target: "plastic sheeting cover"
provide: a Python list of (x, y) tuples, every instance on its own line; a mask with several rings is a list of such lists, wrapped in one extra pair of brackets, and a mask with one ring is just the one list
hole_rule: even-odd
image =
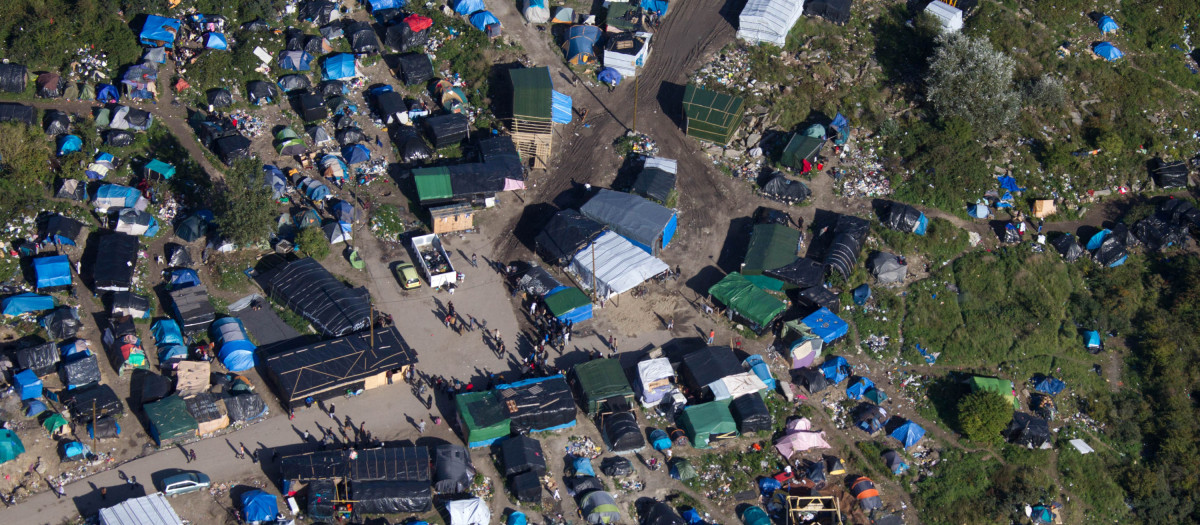
[(569, 258), (598, 236), (605, 231), (605, 226), (584, 216), (578, 210), (569, 209), (556, 212), (536, 238), (537, 249), (551, 262), (559, 264), (565, 264)]
[(579, 282), (585, 289), (591, 289), (594, 282), (599, 297), (610, 298), (625, 292), (653, 277), (669, 270), (667, 265), (615, 232), (606, 232), (601, 235), (589, 246), (583, 248), (576, 253), (568, 269), (580, 277)]
[(669, 239), (664, 238), (665, 232), (675, 216), (675, 212), (649, 200), (638, 196), (606, 189), (602, 189), (580, 208), (580, 212), (585, 216), (600, 223), (608, 225), (613, 231), (641, 245), (656, 250), (667, 246)]

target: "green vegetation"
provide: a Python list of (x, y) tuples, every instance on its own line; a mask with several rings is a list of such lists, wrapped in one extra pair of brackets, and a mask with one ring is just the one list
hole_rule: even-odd
[(45, 189), (53, 180), (53, 175), (46, 170), (46, 159), (52, 155), (50, 145), (37, 128), (11, 123), (0, 125), (0, 223), (9, 224), (17, 217), (24, 215), (35, 215), (45, 198)]
[(406, 231), (405, 225), (401, 215), (401, 211), (398, 206), (391, 204), (381, 204), (376, 206), (372, 210), (372, 225), (373, 233), (378, 237), (382, 239), (395, 240)]
[(261, 182), (262, 164), (256, 160), (243, 160), (237, 162), (227, 173), (225, 179), (226, 186), (217, 197), (216, 210), (217, 224), (221, 233), (232, 242), (242, 247), (246, 247), (264, 241), (276, 226), (277, 210), (270, 192)]
[(254, 260), (249, 257), (235, 252), (228, 254), (217, 254), (213, 256), (211, 266), (215, 281), (215, 287), (220, 290), (233, 291), (243, 289), (247, 281), (244, 271)]
[(318, 261), (324, 260), (329, 254), (331, 249), (331, 245), (321, 229), (316, 227), (308, 227), (303, 229), (297, 234), (296, 243), (299, 250)]
[(886, 149), (896, 152), (897, 156), (886, 160), (893, 167), (892, 183), (896, 189), (894, 195), (898, 200), (935, 207), (965, 217), (967, 203), (974, 201), (996, 185), (991, 171), (985, 161), (985, 149), (976, 139), (976, 132), (969, 122), (959, 118), (950, 118), (933, 125), (917, 120), (909, 120), (902, 126), (908, 133), (895, 135), (888, 140)]
[(994, 444), (999, 442), (1001, 438), (1000, 432), (1004, 430), (1013, 417), (1012, 404), (1006, 399), (995, 392), (983, 391), (979, 391), (968, 394), (960, 399), (957, 406), (957, 418), (960, 429), (967, 438), (973, 441), (988, 444)]
[[(4, 4), (5, 17), (0, 17), (0, 40), (6, 50), (5, 58), (25, 64), (32, 72), (39, 69), (63, 70), (77, 58), (77, 51), (82, 47), (92, 46), (106, 53), (111, 75), (116, 75), (118, 67), (136, 62), (142, 51), (136, 37), (141, 26), (135, 26), (120, 14), (120, 10), (133, 4), (160, 2), (124, 2), (117, 0), (13, 0)], [(137, 10), (126, 13), (138, 13), (146, 11)], [(167, 12), (163, 9), (149, 12)]]
[(938, 46), (930, 62), (930, 69), (926, 79), (926, 95), (940, 119), (961, 118), (982, 135), (988, 137), (995, 136), (1013, 121), (1019, 108), (1019, 97), (1013, 86), (1014, 60), (1001, 52), (997, 52), (986, 37), (971, 38), (959, 33), (948, 33), (938, 39)]
[[(978, 524), (1005, 523), (1025, 518), (1021, 509), (1026, 504), (1052, 500), (1058, 494), (1053, 482), (1042, 468), (1045, 459), (1034, 453), (1016, 463), (1010, 460), (1004, 466), (989, 454), (948, 449), (943, 452), (937, 475), (923, 478), (917, 482), (914, 500), (922, 510), (922, 521), (934, 524)], [(1015, 447), (1006, 447), (1006, 451), (1015, 450)]]
[(932, 217), (929, 221), (925, 236), (891, 230), (881, 225), (876, 225), (874, 231), (893, 252), (905, 256), (923, 255), (934, 265), (951, 260), (969, 248), (969, 244), (967, 232), (945, 219)]

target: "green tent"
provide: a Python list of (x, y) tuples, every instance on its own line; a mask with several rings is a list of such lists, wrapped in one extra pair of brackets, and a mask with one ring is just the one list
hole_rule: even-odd
[(671, 476), (681, 481), (687, 481), (696, 478), (697, 476), (695, 469), (686, 458), (678, 457), (672, 459), (669, 465)]
[(634, 398), (634, 392), (618, 359), (600, 359), (577, 364), (573, 369), (573, 378), (589, 415), (596, 415), (605, 400), (616, 398), (623, 398), (632, 406)]
[(765, 511), (761, 508), (757, 506), (748, 506), (740, 513), (740, 517), (744, 524), (745, 525), (771, 525), (771, 520)]
[[(96, 127), (102, 129), (108, 128), (111, 122), (111, 111), (107, 108), (101, 107), (96, 113), (94, 121)], [(94, 95), (89, 99), (95, 99)]]
[(176, 168), (172, 165), (157, 159), (154, 159), (146, 164), (145, 169), (148, 173), (155, 173), (168, 180), (174, 176), (176, 172)]
[(16, 433), (11, 430), (5, 429), (0, 429), (0, 464), (8, 462), (16, 458), (25, 451), (24, 445)]
[(991, 377), (973, 376), (968, 381), (972, 392), (979, 391), (987, 391), (996, 393), (1011, 401), (1015, 411), (1020, 409), (1019, 401), (1015, 395), (1012, 381)]
[(787, 305), (782, 301), (764, 291), (737, 272), (732, 272), (708, 290), (709, 294), (755, 326), (757, 330), (766, 327), (787, 309)]
[(727, 403), (719, 401), (711, 402), (687, 407), (677, 420), (680, 426), (688, 436), (694, 448), (701, 449), (709, 448), (710, 443), (715, 440), (732, 438), (738, 435), (736, 423), (730, 411)]
[(188, 411), (184, 400), (177, 395), (172, 395), (143, 406), (149, 425), (150, 434), (159, 446), (182, 438), (195, 437), (198, 432), (198, 424), (196, 420)]
[(65, 417), (58, 413), (52, 413), (42, 420), (41, 424), (49, 433), (53, 435), (61, 428), (67, 425), (68, 423)]
[(412, 169), (412, 173), (416, 187), (419, 201), (423, 202), (448, 199), (453, 197), (450, 174), (448, 169), (444, 167), (433, 167)]
[(280, 155), (289, 155), (302, 154), (308, 150), (304, 142), (291, 127), (286, 127), (275, 134), (276, 141), (275, 148)]
[(511, 420), (495, 395), (494, 391), (461, 393), (455, 397), (455, 402), (459, 421), (469, 447), (474, 448), (483, 447), (510, 435), (511, 431)]
[(548, 122), (552, 121), (552, 97), (553, 87), (548, 67), (524, 68), (510, 70), (510, 75), (513, 91), (513, 119)]
[(795, 133), (790, 140), (784, 150), (780, 160), (782, 164), (797, 169), (803, 169), (803, 160), (807, 159), (810, 163), (814, 163), (817, 155), (825, 141), (824, 139), (813, 137), (800, 133)]
[(790, 264), (796, 261), (800, 237), (800, 231), (781, 224), (757, 224), (753, 228), (749, 245), (740, 273), (747, 277), (760, 275), (767, 270), (773, 270)]
[(559, 317), (568, 313), (577, 308), (583, 307), (591, 304), (590, 298), (583, 292), (577, 288), (573, 287), (569, 287), (547, 296), (543, 299), (547, 308), (555, 317)]
[(686, 134), (695, 138), (719, 144), (727, 144), (741, 123), (744, 110), (744, 102), (741, 97), (715, 92), (689, 84), (685, 89), (683, 104), (686, 121)]

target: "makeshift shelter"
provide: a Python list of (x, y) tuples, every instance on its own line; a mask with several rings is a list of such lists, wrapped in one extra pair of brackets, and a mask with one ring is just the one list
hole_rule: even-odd
[(681, 373), (684, 383), (691, 391), (696, 392), (724, 378), (738, 374), (744, 373), (739, 361), (731, 348), (727, 346), (709, 346), (691, 352), (683, 356), (682, 360)]
[(102, 339), (110, 351), (114, 352), (119, 363), (119, 375), (123, 374), (126, 369), (148, 368), (148, 365), (138, 332), (131, 319), (114, 320), (111, 326), (105, 329)]
[(422, 120), (426, 132), (435, 149), (440, 149), (456, 145), (469, 138), (470, 130), (469, 120), (462, 114), (445, 114), (426, 118)]
[(250, 369), (256, 365), (255, 354), (256, 347), (249, 337), (241, 320), (235, 317), (226, 317), (212, 322), (211, 329), (214, 341), (219, 345), (217, 357), (228, 370), (238, 372)]
[(75, 336), (83, 326), (78, 314), (77, 307), (62, 306), (55, 309), (40, 319), (40, 324), (46, 329), (48, 337), (52, 340), (63, 340)]
[(600, 413), (597, 423), (605, 442), (613, 452), (618, 453), (634, 452), (645, 447), (646, 440), (639, 427), (636, 415), (625, 401), (617, 401), (605, 406), (610, 410)]
[(865, 220), (854, 216), (842, 215), (838, 219), (834, 227), (834, 236), (831, 244), (826, 253), (825, 262), (845, 278), (849, 277), (857, 263), (859, 253), (870, 230), (870, 224)]
[(377, 53), (382, 49), (377, 35), (369, 22), (361, 21), (354, 21), (347, 24), (343, 27), (345, 37), (347, 38), (354, 53), (359, 54), (372, 54)]
[(821, 17), (830, 22), (839, 25), (843, 25), (850, 20), (852, 0), (810, 0), (804, 4), (803, 13), (807, 16)]
[(216, 312), (209, 299), (206, 287), (202, 285), (197, 285), (173, 290), (169, 293), (172, 303), (172, 312), (175, 319), (179, 321), (185, 333), (192, 333), (204, 330), (214, 321)]
[(1181, 161), (1170, 162), (1160, 158), (1156, 158), (1151, 161), (1151, 174), (1156, 185), (1162, 188), (1184, 188), (1188, 185), (1189, 177), (1189, 171), (1185, 162)]
[(863, 377), (857, 377), (846, 389), (846, 394), (849, 399), (858, 400), (862, 399), (864, 393), (874, 388), (874, 383), (869, 378)]
[(140, 34), (139, 39), (141, 44), (146, 46), (172, 48), (181, 27), (181, 21), (177, 19), (168, 18), (155, 15), (147, 15)]
[(295, 407), (307, 398), (326, 399), (361, 390), (367, 390), (386, 385), (388, 371), (398, 375), (417, 362), (416, 352), (407, 345), (395, 327), (387, 327), (368, 332), (361, 332), (334, 339), (288, 349), (265, 358), (266, 375), (275, 383), (282, 403), (289, 407)]
[(916, 444), (925, 434), (925, 430), (914, 422), (910, 421), (906, 422), (891, 432), (890, 436), (896, 440), (900, 441), (904, 448), (909, 448)]
[(597, 72), (597, 80), (604, 84), (614, 88), (621, 84), (623, 76), (616, 68), (606, 67)]
[(750, 0), (742, 10), (739, 16), (737, 31), (737, 37), (753, 44), (766, 43), (781, 47), (785, 44), (786, 38), (792, 27), (796, 23), (803, 12), (803, 3), (784, 0)]
[(509, 384), (497, 385), (495, 395), (496, 399), (511, 420), (511, 429), (520, 434), (554, 430), (571, 427), (576, 424), (575, 415), (576, 410), (570, 387), (562, 375), (549, 376), (524, 380)]
[(390, 514), (427, 512), (433, 508), (433, 492), (428, 482), (400, 480), (377, 480), (375, 481), (356, 481), (350, 484), (350, 496), (354, 502), (354, 510), (356, 514)]
[(96, 191), (93, 203), (97, 212), (103, 214), (121, 208), (145, 209), (146, 204), (142, 197), (141, 192), (131, 187), (113, 184), (107, 184), (99, 187)]
[(634, 473), (634, 468), (632, 462), (625, 457), (609, 456), (602, 460), (600, 469), (603, 474), (612, 477), (628, 476)]
[(819, 367), (827, 380), (832, 384), (837, 384), (846, 379), (850, 376), (850, 367), (845, 358), (838, 356), (831, 356)]
[[(32, 126), (36, 124), (36, 111), (33, 107), (12, 103), (0, 103), (0, 122), (18, 122), (23, 123), (28, 126)], [(1, 79), (3, 74), (0, 74)]]
[(768, 431), (772, 429), (773, 419), (761, 395), (755, 394), (745, 394), (734, 398), (730, 405), (730, 411), (737, 425), (740, 434), (750, 434), (761, 431)]
[(800, 258), (787, 265), (773, 269), (766, 269), (763, 273), (764, 275), (781, 281), (787, 286), (805, 288), (821, 285), (824, 281), (826, 267), (823, 263), (807, 258)]
[(919, 235), (924, 235), (927, 227), (928, 221), (924, 214), (912, 206), (897, 202), (891, 202), (889, 208), (889, 212), (884, 224), (892, 230), (909, 233), (915, 233)]
[(725, 305), (734, 313), (748, 322), (753, 330), (760, 333), (766, 328), (787, 309), (787, 304), (781, 300), (767, 293), (737, 272), (732, 272), (708, 289), (708, 293), (717, 301)]
[(580, 65), (596, 62), (595, 47), (602, 37), (603, 32), (598, 26), (580, 24), (568, 28), (564, 37), (565, 41), (562, 45), (566, 59), (569, 64)]
[(668, 271), (669, 267), (660, 260), (650, 255), (647, 251), (614, 232), (605, 232), (597, 238), (588, 246), (576, 253), (567, 271), (579, 276), (578, 283), (586, 289), (593, 290), (597, 297), (610, 298), (625, 292), (653, 277)]
[(572, 379), (579, 392), (581, 403), (589, 415), (594, 415), (600, 411), (608, 401), (615, 400), (627, 406), (634, 401), (634, 392), (629, 383), (618, 359), (600, 359), (577, 364), (572, 369)]
[(568, 209), (556, 212), (535, 239), (536, 250), (549, 262), (561, 265), (567, 264), (572, 256), (606, 230), (605, 226), (584, 216), (576, 210)]
[(358, 76), (357, 67), (354, 55), (345, 53), (338, 53), (325, 58), (323, 64), (323, 73), (322, 80), (337, 80), (354, 78)]
[(1113, 32), (1116, 32), (1119, 28), (1117, 24), (1112, 17), (1106, 15), (1101, 17), (1098, 22), (1098, 27), (1102, 34)]
[(585, 493), (579, 500), (579, 506), (582, 518), (588, 523), (594, 525), (620, 523), (621, 519), (620, 510), (614, 497), (607, 492), (600, 489)]
[(7, 297), (0, 302), (0, 308), (5, 316), (17, 316), (33, 312), (38, 312), (55, 309), (55, 302), (53, 297), (48, 295), (41, 295), (27, 292)]
[(386, 45), (402, 53), (412, 50), (423, 48), (428, 40), (433, 22), (431, 18), (416, 14), (410, 14), (398, 23), (389, 26), (386, 30), (384, 40)]
[(477, 29), (484, 32), (490, 38), (495, 38), (501, 35), (501, 24), (498, 18), (489, 11), (483, 10), (471, 14), (468, 18), (470, 23)]
[(575, 324), (588, 320), (592, 318), (592, 304), (590, 298), (576, 287), (562, 287), (562, 289), (553, 291), (542, 299), (550, 313), (561, 322)]
[[(230, 423), (228, 416), (225, 412), (224, 404), (214, 394), (200, 393), (184, 398), (186, 409), (197, 422), (197, 433), (203, 437), (228, 427)], [(177, 394), (183, 396), (184, 392)]]
[(94, 440), (113, 439), (120, 437), (121, 429), (115, 418), (109, 416), (87, 422), (86, 426), (89, 438)]
[(687, 135), (706, 141), (723, 145), (728, 143), (741, 123), (744, 110), (743, 106), (744, 102), (741, 97), (715, 92), (689, 83), (685, 90), (682, 103), (685, 116), (685, 126)]
[(546, 473), (547, 467), (541, 444), (538, 440), (525, 436), (517, 436), (504, 440), (500, 445), (500, 457), (504, 468), (503, 473), (506, 477), (527, 472), (533, 472), (540, 476)]
[(43, 384), (41, 380), (34, 371), (26, 369), (12, 375), (12, 380), (13, 384), (22, 401), (41, 398), (43, 391)]
[(523, 15), (528, 22), (534, 24), (544, 24), (550, 21), (550, 14), (545, 0), (523, 0), (521, 7)]
[(796, 371), (796, 375), (797, 383), (802, 384), (808, 390), (810, 394), (814, 394), (829, 387), (829, 382), (825, 375), (820, 370), (809, 368), (802, 368)]
[(268, 286), (271, 297), (284, 303), (314, 325), (319, 331), (328, 336), (336, 337), (367, 328), (370, 322), (369, 293), (363, 288), (348, 288), (312, 258), (305, 258), (288, 263), (273, 270), (262, 277)]
[(667, 358), (655, 358), (638, 362), (638, 371), (640, 398), (642, 404), (647, 407), (657, 405), (667, 396), (679, 392), (674, 383), (675, 373)]
[(867, 269), (879, 284), (889, 284), (903, 282), (907, 275), (907, 262), (899, 256), (890, 253), (882, 252), (876, 252), (867, 260)]
[(1016, 395), (1014, 386), (1012, 381), (997, 378), (980, 376), (973, 376), (967, 380), (967, 382), (972, 392), (981, 391), (993, 392), (1000, 395), (1011, 402), (1015, 412), (1019, 407), (1019, 401)]
[[(799, 230), (780, 224), (755, 224), (752, 230), (746, 254), (740, 269), (741, 276), (762, 276), (765, 270), (770, 270), (788, 265), (797, 259), (801, 234)], [(775, 281), (767, 285), (772, 289), (777, 290), (782, 289), (783, 283), (767, 276), (767, 281)]]
[(1034, 385), (1033, 389), (1037, 392), (1043, 393), (1052, 396), (1059, 394), (1066, 386), (1065, 382), (1050, 376), (1034, 377)]
[(811, 195), (811, 191), (805, 184), (800, 181), (792, 180), (782, 175), (776, 175), (767, 181), (762, 187), (762, 192), (765, 196), (774, 200), (788, 204), (797, 204), (803, 202)]
[(678, 217), (674, 211), (638, 196), (606, 189), (602, 189), (580, 208), (580, 212), (586, 217), (605, 225), (652, 255), (667, 247), (673, 238), (678, 225)]
[[(450, 525), (492, 525), (491, 521), (491, 512), (488, 503), (482, 499), (478, 498), (471, 498), (469, 499), (449, 501), (446, 505), (450, 520)], [(466, 2), (468, 0), (460, 0), (460, 5)]]
[(957, 32), (963, 29), (963, 11), (946, 3), (939, 0), (935, 0), (926, 6), (925, 11), (935, 18), (944, 32)]
[(726, 400), (748, 394), (757, 394), (767, 389), (766, 385), (754, 374), (746, 372), (742, 372), (728, 375), (707, 385), (715, 400)]
[(784, 435), (776, 441), (774, 447), (785, 459), (790, 460), (794, 454), (815, 448), (830, 449), (831, 447), (825, 439), (824, 432), (813, 430), (811, 423), (807, 418), (795, 418), (788, 421), (785, 426)]
[(454, 399), (456, 405), (458, 420), (463, 432), (465, 440), (470, 448), (477, 448), (487, 446), (510, 435), (511, 429), (511, 421), (505, 409), (498, 400), (493, 390), (483, 392), (468, 392), (457, 395)]
[(1050, 240), (1051, 245), (1060, 253), (1066, 262), (1073, 262), (1086, 253), (1083, 247), (1077, 242), (1072, 234), (1063, 233)]
[(25, 91), (28, 83), (28, 71), (25, 65), (13, 63), (0, 64), (0, 91), (12, 93), (21, 93)]
[(686, 433), (694, 448), (701, 449), (709, 449), (711, 443), (718, 440), (736, 437), (738, 433), (737, 424), (732, 415), (728, 404), (715, 401), (685, 408), (682, 414), (677, 417), (677, 422)]
[(32, 264), (35, 276), (35, 288), (39, 290), (53, 289), (72, 286), (72, 273), (70, 260), (65, 254), (39, 257), (32, 260)]
[(250, 158), (250, 151), (251, 141), (238, 133), (220, 138), (215, 141), (213, 149), (222, 162), (230, 166), (239, 159)]
[(43, 118), (43, 128), (46, 135), (50, 136), (54, 136), (66, 133), (70, 130), (71, 122), (70, 116), (66, 113), (56, 110), (45, 110)]
[(31, 371), (38, 377), (48, 376), (55, 373), (60, 359), (60, 355), (57, 346), (52, 341), (34, 346), (20, 349), (16, 352), (17, 368)]
[(260, 395), (256, 393), (245, 393), (227, 397), (223, 397), (222, 400), (226, 412), (231, 423), (247, 422), (259, 419), (267, 415), (268, 411), (268, 407)]
[(475, 470), (472, 464), (469, 452), (465, 447), (452, 444), (442, 444), (435, 449), (434, 475), (434, 488), (441, 494), (451, 494), (465, 492), (470, 486)]
[(1052, 436), (1048, 423), (1045, 419), (1021, 412), (1015, 412), (1012, 420), (1002, 434), (1007, 440), (1015, 445), (1031, 448), (1052, 449)]
[(424, 53), (417, 53), (413, 52), (400, 55), (397, 59), (399, 66), (399, 73), (398, 77), (405, 85), (412, 86), (425, 84), (434, 77), (434, 71), (432, 63), (428, 55)]
[(130, 208), (123, 208), (118, 214), (116, 225), (114, 229), (116, 232), (139, 236), (153, 237), (157, 235), (159, 231), (159, 226), (157, 221), (153, 215), (148, 212)]
[(278, 503), (276, 497), (261, 490), (256, 489), (245, 492), (241, 496), (242, 515), (247, 523), (274, 523), (278, 513)]
[(198, 436), (198, 430), (199, 426), (196, 420), (188, 411), (185, 401), (177, 395), (171, 395), (157, 401), (145, 404), (143, 408), (149, 424), (149, 434), (159, 446), (189, 439)]
[(1111, 230), (1103, 229), (1092, 237), (1088, 242), (1086, 247), (1092, 254), (1095, 261), (1102, 266), (1111, 267), (1116, 267), (1124, 264), (1128, 256), (1126, 246), (1115, 236)]
[(279, 89), (275, 84), (263, 81), (252, 81), (247, 84), (247, 96), (250, 102), (256, 105), (262, 105), (276, 102), (279, 98)]
[(112, 294), (110, 315), (113, 317), (120, 317), (129, 316), (135, 319), (148, 318), (150, 307), (149, 298), (144, 296), (127, 291), (120, 291)]
[(286, 50), (279, 53), (278, 62), (281, 69), (289, 71), (307, 71), (311, 70), (310, 64), (314, 57), (303, 50)]
[(130, 66), (121, 79), (121, 84), (125, 87), (127, 96), (134, 99), (152, 100), (157, 97), (157, 68), (154, 64), (148, 63), (144, 63), (139, 65)]

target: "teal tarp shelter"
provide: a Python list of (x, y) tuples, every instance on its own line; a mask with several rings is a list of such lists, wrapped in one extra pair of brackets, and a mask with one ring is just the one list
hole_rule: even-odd
[(72, 153), (80, 151), (82, 147), (82, 139), (75, 135), (66, 135), (61, 137), (57, 141), (57, 156), (62, 157)]
[(166, 180), (172, 179), (176, 172), (176, 168), (172, 165), (157, 159), (153, 159), (145, 165), (146, 174), (156, 174)]
[(483, 1), (484, 0), (457, 0), (454, 4), (454, 11), (460, 15), (468, 15), (472, 13), (487, 9)]
[(205, 46), (207, 49), (220, 50), (228, 50), (228, 43), (224, 33), (210, 32), (205, 37)]
[(712, 286), (708, 291), (715, 299), (725, 305), (753, 325), (757, 331), (766, 327), (787, 309), (787, 305), (781, 300), (767, 293), (737, 272), (732, 272), (720, 281)]
[(1093, 330), (1085, 332), (1085, 344), (1088, 349), (1101, 349), (1101, 338), (1099, 332)]
[(595, 47), (602, 35), (601, 29), (593, 25), (574, 25), (567, 30), (565, 42), (562, 46), (568, 63), (578, 65), (596, 62)]
[(14, 431), (6, 429), (0, 429), (0, 464), (9, 462), (15, 459), (21, 454), (26, 452), (22, 442)]
[(324, 62), (324, 67), (323, 80), (337, 80), (357, 77), (356, 65), (354, 55), (345, 53), (339, 53), (327, 57)]
[(16, 316), (31, 312), (36, 312), (55, 309), (55, 303), (53, 297), (46, 295), (42, 295), (31, 293), (23, 293), (17, 295), (11, 296), (0, 302), (0, 306), (4, 315), (11, 316)]
[(36, 277), (36, 287), (39, 289), (60, 287), (61, 286), (70, 286), (72, 282), (71, 265), (68, 256), (64, 255), (54, 255), (56, 256), (42, 257), (33, 260), (33, 266)]

